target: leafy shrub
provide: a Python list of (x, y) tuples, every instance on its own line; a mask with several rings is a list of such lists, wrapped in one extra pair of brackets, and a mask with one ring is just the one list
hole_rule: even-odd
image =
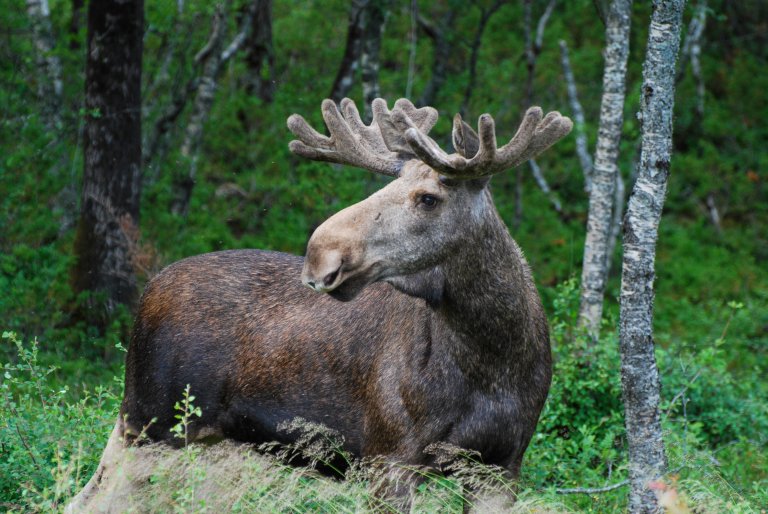
[(41, 365), (37, 340), (25, 344), (14, 332), (3, 332), (2, 342), (16, 347), (16, 359), (3, 363), (0, 384), (0, 449), (0, 497), (7, 508), (15, 510), (56, 510), (76, 491), (95, 468), (117, 411), (118, 399), (115, 386), (96, 386), (93, 391), (77, 391), (77, 400), (71, 400), (72, 394), (67, 385), (56, 385), (56, 367)]

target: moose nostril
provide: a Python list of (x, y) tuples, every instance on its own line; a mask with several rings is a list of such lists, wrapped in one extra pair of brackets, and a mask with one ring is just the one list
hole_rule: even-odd
[(340, 268), (335, 271), (327, 275), (326, 276), (323, 280), (323, 282), (324, 286), (328, 287), (329, 286), (335, 281), (339, 274)]
[(315, 282), (313, 281), (307, 281), (307, 286), (314, 289), (315, 287)]

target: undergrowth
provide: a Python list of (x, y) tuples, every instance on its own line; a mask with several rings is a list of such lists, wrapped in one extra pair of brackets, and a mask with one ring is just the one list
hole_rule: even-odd
[[(595, 494), (560, 494), (564, 489), (604, 487), (627, 480), (626, 444), (621, 399), (618, 345), (607, 320), (602, 339), (594, 343), (574, 328), (578, 298), (577, 282), (569, 280), (558, 288), (551, 322), (555, 368), (552, 390), (526, 457), (520, 482), (513, 485), (499, 468), (483, 464), (473, 452), (439, 445), (429, 448), (450, 474), (448, 478), (428, 470), (402, 466), (393, 468), (400, 473), (421, 475), (414, 508), (422, 512), (461, 512), (463, 501), (476, 502), (480, 511), (508, 510), (500, 498), (517, 497), (514, 512), (581, 511), (614, 512), (625, 508), (626, 486)], [(375, 461), (357, 461), (343, 450), (343, 437), (324, 427), (298, 418), (281, 428), (298, 436), (292, 445), (269, 444), (258, 448), (230, 443), (207, 446), (192, 444), (178, 451), (156, 444), (128, 450), (120, 480), (108, 492), (122, 511), (133, 505), (145, 512), (352, 512), (396, 509), (370, 492), (391, 478), (392, 468)], [(703, 512), (757, 512), (768, 503), (768, 422), (767, 385), (756, 376), (731, 371), (728, 361), (728, 325), (748, 307), (735, 303), (723, 307), (728, 315), (720, 337), (698, 351), (685, 344), (674, 350), (657, 349), (663, 388), (662, 418), (670, 471), (658, 484), (660, 496)], [(6, 499), (0, 507), (10, 512), (57, 512), (79, 490), (94, 470), (115, 418), (121, 389), (121, 378), (98, 388), (74, 391), (62, 384), (56, 367), (40, 363), (37, 340), (23, 342), (14, 332), (4, 332), (3, 344), (15, 347), (14, 357), (3, 364), (0, 405), (0, 497)], [(190, 419), (200, 414), (192, 396), (178, 399), (176, 435), (183, 438)], [(333, 468), (339, 464), (347, 469), (345, 481), (319, 474), (314, 468)], [(483, 492), (476, 497), (467, 495), (464, 485)]]

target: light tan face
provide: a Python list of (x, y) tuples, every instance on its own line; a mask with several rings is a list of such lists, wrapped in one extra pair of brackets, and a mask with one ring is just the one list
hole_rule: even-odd
[(483, 186), (467, 182), (448, 184), (442, 182), (438, 173), (419, 161), (409, 161), (404, 167), (400, 177), (365, 200), (340, 211), (318, 227), (309, 241), (302, 276), (303, 283), (319, 292), (326, 292), (341, 300), (352, 300), (368, 283), (411, 274), (436, 266), (456, 249), (480, 222), (489, 202)]

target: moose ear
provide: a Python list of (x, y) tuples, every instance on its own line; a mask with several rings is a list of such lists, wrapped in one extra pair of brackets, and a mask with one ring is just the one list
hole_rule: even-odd
[(454, 118), (452, 134), (453, 144), (456, 152), (466, 159), (470, 159), (476, 155), (479, 150), (479, 138), (476, 132), (462, 119), (460, 114), (457, 113)]

